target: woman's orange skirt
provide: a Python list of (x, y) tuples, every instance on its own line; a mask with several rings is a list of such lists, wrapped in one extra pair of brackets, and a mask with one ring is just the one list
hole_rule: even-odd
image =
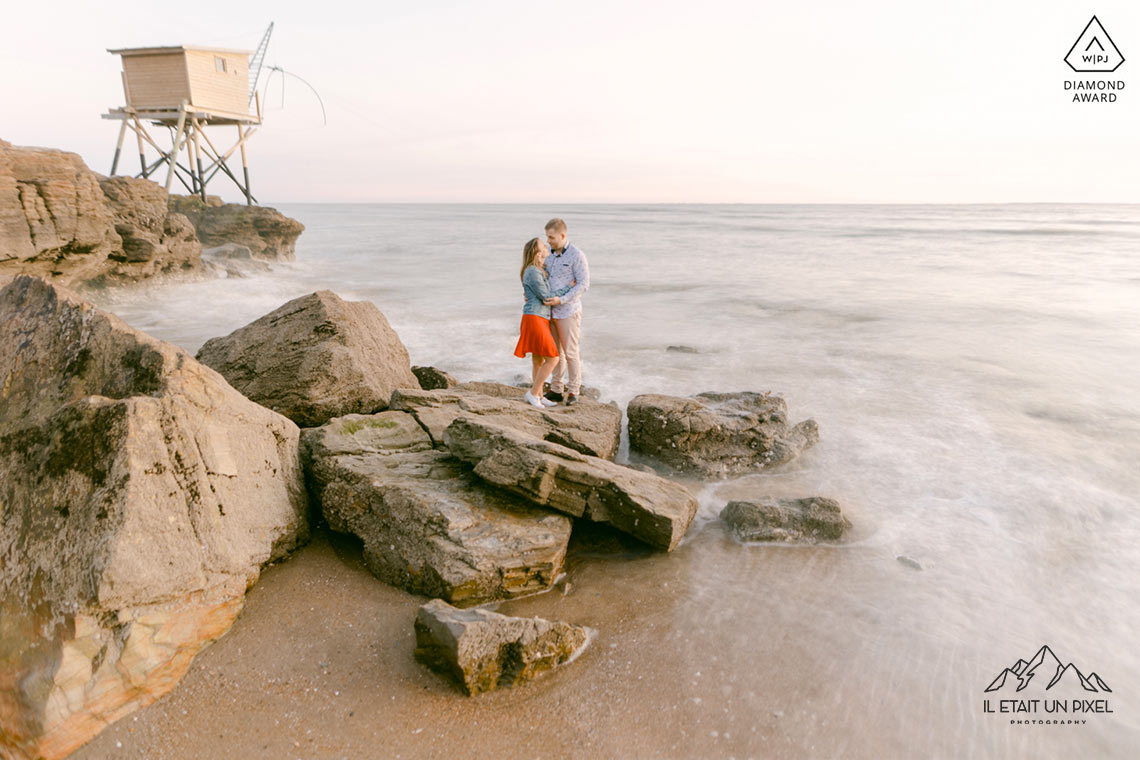
[(515, 357), (525, 358), (527, 353), (543, 357), (558, 357), (558, 351), (551, 330), (551, 323), (549, 319), (533, 314), (523, 314), (520, 326), (520, 336), (514, 352)]

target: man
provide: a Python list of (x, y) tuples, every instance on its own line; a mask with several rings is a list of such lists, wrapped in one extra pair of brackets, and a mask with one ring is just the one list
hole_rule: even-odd
[[(582, 313), (581, 297), (589, 287), (589, 271), (585, 255), (567, 239), (567, 225), (561, 218), (554, 218), (546, 224), (545, 229), (551, 253), (546, 262), (550, 288), (554, 291), (576, 282), (572, 289), (560, 297), (553, 297), (543, 302), (552, 307), (552, 332), (560, 354), (551, 376), (549, 391), (545, 395), (546, 399), (571, 405), (577, 403), (581, 388), (581, 366), (579, 354), (579, 339)], [(564, 384), (564, 372), (568, 376)]]

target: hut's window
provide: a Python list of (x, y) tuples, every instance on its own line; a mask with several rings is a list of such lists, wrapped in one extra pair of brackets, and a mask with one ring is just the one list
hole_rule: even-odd
[(215, 57), (215, 61), (216, 71), (224, 73), (227, 69), (226, 60), (221, 57)]

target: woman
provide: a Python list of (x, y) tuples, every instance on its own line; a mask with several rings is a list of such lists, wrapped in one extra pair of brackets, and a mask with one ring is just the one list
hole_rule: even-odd
[(551, 293), (544, 264), (550, 252), (545, 242), (536, 237), (525, 243), (520, 278), (523, 284), (525, 300), (520, 328), (520, 336), (514, 352), (517, 357), (523, 358), (530, 352), (532, 360), (532, 385), (524, 397), (526, 402), (541, 410), (556, 403), (542, 397), (543, 385), (553, 370), (558, 358), (558, 351), (551, 332), (551, 308), (545, 302), (555, 296), (562, 296), (571, 289), (572, 285)]

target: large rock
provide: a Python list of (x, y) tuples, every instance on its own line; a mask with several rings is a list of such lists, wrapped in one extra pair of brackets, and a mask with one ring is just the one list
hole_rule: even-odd
[(420, 387), (411, 369), (408, 352), (382, 313), (369, 301), (346, 302), (326, 289), (296, 299), (226, 336), (208, 340), (197, 353), (198, 360), (220, 372), (232, 385), (253, 400), (285, 415), (303, 427), (320, 425), (334, 417), (352, 413), (372, 413), (387, 408), (394, 389)]
[(186, 215), (192, 223), (203, 246), (210, 248), (230, 243), (243, 245), (249, 248), (254, 258), (266, 260), (295, 260), (295, 242), (305, 228), (303, 224), (282, 214), (273, 208), (240, 204), (220, 204), (213, 202), (204, 202), (197, 196), (170, 196), (169, 206), (172, 211)]
[(678, 470), (708, 477), (719, 477), (755, 471), (787, 462), (818, 441), (818, 428), (815, 421), (808, 419), (790, 428), (785, 400), (768, 393), (741, 392), (737, 393), (702, 393), (689, 398), (652, 394), (640, 395), (630, 401), (628, 409), (630, 450), (648, 455)]
[(537, 618), (510, 617), (484, 609), (457, 609), (437, 599), (419, 607), (414, 626), (416, 638), (415, 658), (430, 668), (450, 677), (469, 695), (518, 684), (575, 659), (592, 639), (593, 631), (587, 627)]
[(414, 593), (440, 597), (463, 606), (529, 594), (549, 588), (562, 570), (571, 527), (568, 518), (541, 510), (481, 485), (458, 461), (432, 446), (431, 440), (411, 415), (394, 410), (372, 415), (347, 415), (303, 432), (303, 444), (311, 490), (331, 528), (361, 537), (367, 566), (381, 580)]
[(149, 180), (122, 176), (101, 180), (100, 185), (113, 216), (115, 229), (122, 241), (121, 250), (111, 252), (108, 257), (113, 263), (96, 282), (130, 281), (165, 273), (197, 270), (200, 265), (202, 247), (188, 218), (181, 214), (169, 212), (167, 206), (167, 193), (163, 187)]
[(298, 428), (289, 420), (248, 400), (183, 350), (137, 331), (64, 289), (22, 274), (0, 290), (0, 595), (0, 734), (15, 757), (63, 757), (120, 716), (151, 702), (174, 687), (196, 652), (225, 632), (241, 609), (244, 592), (257, 578), (263, 564), (285, 555), (307, 537), (306, 502), (298, 453)]
[(0, 139), (0, 271), (14, 274), (23, 272), (54, 279), (65, 284), (76, 284), (98, 276), (108, 267), (108, 254), (121, 250), (121, 239), (114, 229), (114, 219), (96, 175), (89, 170), (77, 154), (43, 148), (17, 147)]
[(698, 507), (696, 499), (682, 486), (652, 474), (637, 471), (600, 458), (582, 454), (559, 444), (537, 439), (474, 417), (460, 416), (445, 431), (445, 445), (453, 455), (474, 465), (474, 473), (485, 481), (544, 506), (578, 517), (606, 523), (653, 546), (667, 550), (675, 548), (689, 527)]
[(720, 518), (729, 525), (736, 537), (743, 541), (768, 541), (814, 543), (821, 541), (838, 541), (851, 526), (850, 522), (842, 515), (839, 504), (831, 499), (819, 497), (796, 499), (764, 499), (753, 501), (730, 501), (720, 513)]
[(584, 399), (574, 406), (558, 406), (539, 411), (524, 401), (525, 390), (497, 383), (471, 382), (440, 390), (401, 389), (392, 394), (391, 408), (410, 412), (423, 425), (437, 445), (443, 445), (444, 431), (459, 416), (470, 416), (516, 430), (530, 436), (560, 444), (585, 454), (612, 460), (618, 450), (623, 415), (616, 404), (603, 404)]

